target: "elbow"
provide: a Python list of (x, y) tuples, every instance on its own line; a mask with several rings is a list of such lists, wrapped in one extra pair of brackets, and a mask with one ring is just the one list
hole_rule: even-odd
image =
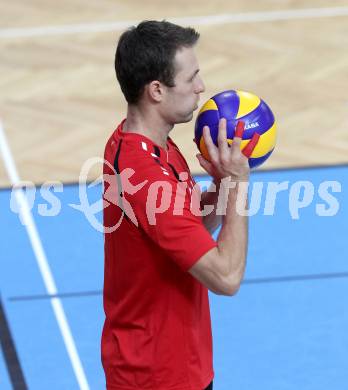
[(231, 297), (237, 294), (239, 290), (239, 287), (241, 286), (236, 286), (232, 285), (234, 286), (229, 286), (228, 288), (224, 289), (223, 293), (221, 295), (227, 296)]
[(237, 294), (240, 288), (241, 283), (241, 279), (235, 276), (227, 278), (226, 278), (221, 285), (220, 295), (229, 296), (233, 296)]

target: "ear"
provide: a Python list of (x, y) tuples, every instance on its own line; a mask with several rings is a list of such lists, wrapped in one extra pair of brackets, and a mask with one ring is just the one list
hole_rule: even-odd
[(150, 98), (156, 102), (161, 102), (163, 98), (163, 95), (164, 91), (163, 86), (161, 82), (157, 80), (155, 80), (151, 82), (146, 86), (147, 92)]

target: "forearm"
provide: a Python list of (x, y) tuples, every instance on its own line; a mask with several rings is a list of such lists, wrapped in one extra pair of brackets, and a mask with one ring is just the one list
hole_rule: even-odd
[(201, 197), (201, 207), (203, 211), (205, 206), (213, 206), (212, 211), (203, 216), (203, 222), (207, 230), (212, 233), (221, 225), (222, 221), (222, 216), (217, 214), (217, 208), (220, 190), (220, 180), (214, 180), (207, 191), (204, 192)]
[[(222, 227), (217, 240), (219, 253), (223, 262), (221, 265), (221, 270), (223, 277), (228, 279), (235, 288), (238, 289), (244, 274), (246, 263), (248, 239), (248, 217), (243, 213), (239, 212), (238, 207), (243, 206), (244, 210), (246, 209), (247, 199), (247, 187), (241, 186), (239, 182), (235, 188), (230, 188), (228, 191), (228, 197), (226, 210), (226, 214), (223, 218)], [(239, 198), (239, 203), (237, 204), (238, 196)]]

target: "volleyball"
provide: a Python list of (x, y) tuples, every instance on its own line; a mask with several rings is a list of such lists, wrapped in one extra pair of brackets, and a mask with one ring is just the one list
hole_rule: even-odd
[(259, 97), (251, 93), (243, 91), (228, 90), (217, 94), (210, 99), (203, 105), (198, 114), (195, 125), (195, 142), (202, 155), (208, 160), (210, 160), (208, 151), (205, 144), (203, 136), (203, 126), (209, 126), (213, 142), (217, 145), (218, 131), (218, 127), (220, 118), (225, 118), (227, 122), (227, 140), (230, 145), (233, 141), (236, 124), (240, 120), (244, 122), (245, 126), (241, 144), (242, 150), (250, 140), (255, 132), (260, 135), (259, 140), (249, 159), (249, 164), (250, 168), (256, 168), (265, 162), (273, 152), (276, 142), (276, 124), (274, 116), (269, 106)]

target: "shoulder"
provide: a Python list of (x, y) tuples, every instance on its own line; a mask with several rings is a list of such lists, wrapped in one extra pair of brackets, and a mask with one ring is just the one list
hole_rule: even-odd
[(133, 138), (132, 142), (124, 138), (119, 146), (117, 153), (115, 155), (115, 159), (114, 164), (116, 172), (120, 173), (125, 170), (131, 171), (134, 178), (145, 179), (149, 180), (150, 182), (155, 181), (177, 181), (170, 167), (166, 162), (166, 158), (163, 154), (165, 150), (161, 150), (155, 145), (148, 143), (140, 138), (136, 143)]

